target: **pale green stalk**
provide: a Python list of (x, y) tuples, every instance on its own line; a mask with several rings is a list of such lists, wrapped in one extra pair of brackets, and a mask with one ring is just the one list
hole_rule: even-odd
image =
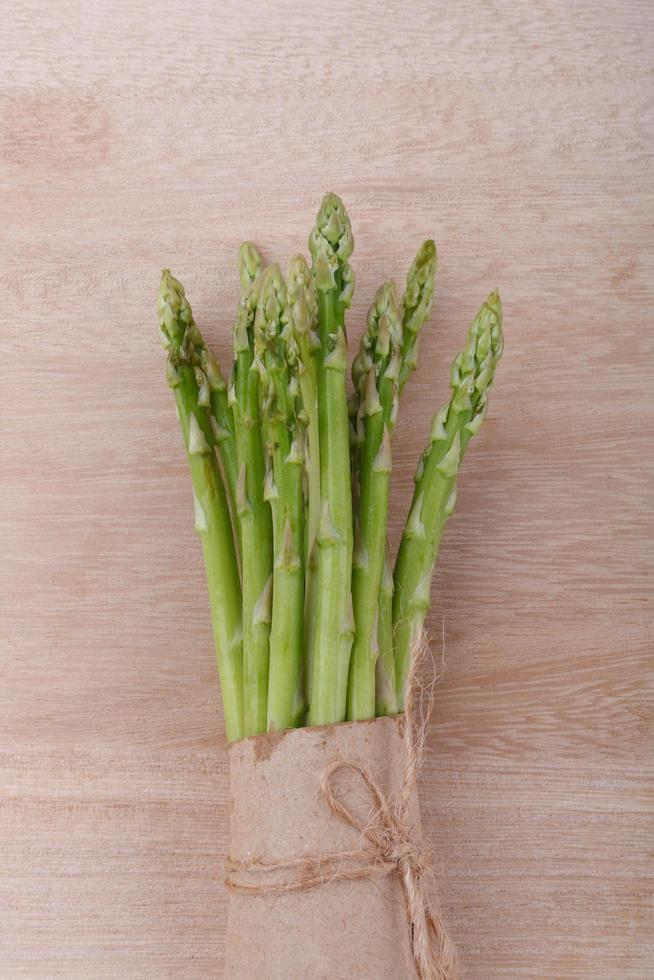
[[(388, 598), (380, 594), (376, 611), (372, 604), (372, 588), (379, 576), (380, 558), (387, 517), (383, 518), (383, 529), (376, 530), (377, 520), (373, 520), (373, 531), (361, 530), (361, 524), (370, 524), (370, 511), (387, 514), (388, 474), (376, 474), (374, 488), (371, 493), (371, 450), (379, 447), (382, 435), (381, 416), (371, 413), (366, 396), (367, 379), (373, 366), (378, 379), (380, 374), (380, 355), (376, 351), (378, 330), (369, 323), (353, 365), (354, 391), (349, 401), (352, 479), (356, 531), (362, 544), (362, 565), (358, 560), (355, 546), (353, 580), (353, 594), (356, 629), (348, 691), (348, 718), (369, 718), (375, 698), (374, 686), (382, 686), (381, 696), (385, 710), (395, 700), (387, 695), (388, 685), (384, 680), (382, 667), (377, 662), (378, 655), (373, 625), (373, 615), (381, 622), (388, 607)], [(397, 357), (393, 362), (393, 396), (388, 398), (386, 423), (389, 437), (388, 465), (390, 470), (390, 435), (396, 419), (399, 395), (416, 365), (420, 330), (431, 310), (436, 264), (436, 249), (433, 241), (429, 240), (422, 244), (408, 271), (399, 327), (394, 333)], [(369, 535), (374, 539), (374, 556), (369, 568)], [(385, 285), (378, 295), (393, 289), (390, 285)], [(388, 396), (389, 384), (387, 379), (386, 390)]]
[(360, 502), (360, 476), (362, 452), (365, 439), (364, 408), (366, 381), (369, 371), (374, 366), (369, 348), (374, 341), (370, 334), (370, 322), (368, 322), (360, 343), (359, 350), (353, 360), (352, 368), (353, 390), (348, 398), (348, 408), (352, 497), (355, 537), (356, 535)]
[(376, 663), (376, 676), (375, 691), (376, 715), (383, 716), (395, 714), (398, 710), (394, 654), (393, 649), (393, 632), (392, 609), (394, 584), (388, 545), (387, 541), (385, 551), (384, 568), (379, 593), (379, 599), (377, 629), (377, 639), (379, 654)]
[(161, 333), (168, 353), (167, 378), (174, 393), (189, 463), (193, 487), (196, 529), (200, 536), (203, 547), (214, 637), (221, 680), (227, 735), (230, 742), (243, 736), (243, 674), (243, 638), (241, 616), (241, 594), (235, 549), (225, 488), (212, 446), (211, 410), (203, 391), (208, 382), (201, 369), (195, 366), (194, 334), (196, 330), (191, 310), (181, 285), (167, 270), (163, 271), (158, 300)]
[(348, 689), (348, 720), (361, 720), (375, 716), (376, 661), (378, 657), (377, 626), (379, 595), (383, 569), (386, 539), (389, 483), (391, 468), (391, 437), (396, 418), (398, 397), (397, 388), (401, 359), (402, 330), (395, 291), (391, 283), (387, 283), (378, 290), (368, 315), (368, 325), (361, 344), (358, 366), (371, 360), (365, 377), (354, 372), (364, 389), (361, 405), (363, 416), (363, 443), (360, 450), (359, 501), (353, 559), (352, 590), (355, 626), (355, 636), (350, 665)]
[(234, 419), (232, 410), (228, 403), (227, 386), (217, 361), (205, 343), (200, 352), (200, 365), (208, 383), (211, 412), (212, 433), (217, 449), (221, 465), (233, 521), (235, 539), (240, 543), (240, 530), (236, 506), (236, 489), (238, 474), (238, 465)]
[(305, 606), (304, 619), (305, 683), (307, 699), (311, 692), (312, 660), (318, 589), (318, 553), (317, 538), (320, 518), (320, 450), (317, 369), (316, 354), (320, 347), (320, 342), (316, 333), (318, 314), (317, 301), (310, 270), (303, 256), (299, 255), (292, 259), (288, 272), (288, 297), (298, 355), (297, 371), (302, 399), (303, 420), (306, 426), (305, 469), (306, 475), (305, 576)]
[(244, 291), (240, 302), (234, 329), (235, 361), (229, 398), (234, 414), (239, 472), (237, 480), (236, 501), (241, 530), (241, 553), (243, 596), (244, 668), (243, 697), (244, 733), (248, 735), (264, 732), (267, 727), (267, 710), (273, 562), (272, 527), (270, 508), (264, 497), (265, 465), (259, 405), (259, 376), (254, 363), (254, 321), (261, 281), (259, 272), (260, 262), (255, 247), (246, 242), (240, 250), (240, 273)]
[(212, 433), (212, 443), (216, 449), (220, 462), (228, 500), (237, 549), (240, 542), (240, 535), (235, 503), (236, 484), (238, 471), (233, 413), (228, 403), (227, 386), (217, 361), (209, 349), (197, 325), (193, 322), (188, 331), (189, 350), (193, 365), (200, 368), (198, 375), (198, 397), (201, 407), (210, 408), (209, 417)]
[(262, 390), (262, 410), (265, 414), (272, 470), (267, 483), (267, 495), (272, 508), (274, 554), (272, 623), (270, 638), (270, 665), (268, 695), (268, 731), (300, 726), (304, 722), (305, 704), (302, 673), (304, 610), (304, 507), (303, 484), (305, 428), (297, 419), (296, 404), (299, 394), (297, 372), (298, 354), (284, 280), (278, 266), (271, 266), (263, 276), (255, 323), (255, 349)]
[(346, 714), (347, 680), (353, 629), (351, 586), (352, 544), (352, 516), (346, 388), (347, 351), (344, 315), (353, 293), (354, 277), (348, 261), (353, 249), (353, 240), (348, 216), (340, 199), (335, 194), (327, 194), (321, 205), (309, 240), (313, 277), (318, 296), (318, 318), (321, 349), (318, 354), (318, 390), (320, 462), (321, 514), (318, 532), (318, 592), (312, 662), (312, 675), (309, 721), (313, 726), (343, 721)]
[(416, 471), (414, 496), (395, 565), (393, 611), (394, 651), (399, 707), (403, 707), (405, 682), (410, 664), (412, 647), (420, 635), (429, 603), (432, 572), (444, 526), (455, 505), (457, 476), (461, 460), (470, 439), (479, 429), (486, 411), (487, 398), (502, 351), (502, 316), (499, 295), (493, 291), (470, 327), (466, 349), (454, 360), (451, 376), (452, 397), (434, 417), (430, 440)]

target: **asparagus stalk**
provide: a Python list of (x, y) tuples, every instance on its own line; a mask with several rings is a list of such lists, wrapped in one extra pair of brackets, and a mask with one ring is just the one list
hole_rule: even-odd
[(183, 287), (167, 270), (163, 270), (158, 300), (161, 334), (168, 353), (167, 378), (174, 393), (192, 477), (195, 511), (195, 526), (202, 540), (215, 644), (221, 681), (228, 740), (233, 741), (243, 736), (242, 684), (243, 680), (243, 639), (241, 615), (241, 595), (236, 556), (225, 489), (212, 445), (212, 417), (205, 390), (208, 383), (205, 375), (194, 363), (197, 346), (197, 330)]
[[(363, 416), (363, 443), (360, 451), (359, 502), (356, 541), (353, 557), (352, 594), (356, 629), (351, 661), (348, 688), (348, 718), (354, 720), (374, 717), (376, 664), (378, 655), (377, 630), (378, 601), (384, 563), (387, 524), (388, 492), (391, 467), (391, 436), (395, 422), (398, 398), (397, 387), (401, 362), (402, 330), (395, 291), (391, 283), (387, 283), (378, 290), (368, 315), (367, 329), (363, 337), (355, 378), (365, 390), (360, 400)], [(370, 362), (365, 376), (360, 370)]]
[(355, 538), (357, 533), (360, 502), (360, 475), (362, 450), (365, 440), (365, 397), (366, 379), (369, 371), (373, 366), (372, 357), (367, 345), (371, 342), (369, 335), (369, 324), (362, 337), (359, 349), (353, 360), (352, 368), (353, 390), (348, 399), (351, 479)]
[(227, 386), (218, 363), (208, 347), (196, 323), (189, 325), (188, 336), (189, 351), (193, 365), (200, 368), (198, 391), (199, 402), (202, 407), (210, 408), (209, 419), (212, 431), (212, 443), (216, 448), (221, 466), (234, 529), (234, 535), (237, 542), (239, 537), (236, 518), (235, 495), (238, 469), (233, 414), (228, 402)]
[(430, 312), (433, 300), (434, 284), (437, 262), (436, 244), (431, 240), (426, 240), (420, 247), (407, 273), (406, 287), (403, 299), (403, 332), (401, 366), (399, 380), (399, 390), (401, 394), (410, 375), (416, 369), (420, 334), (421, 329)]
[(346, 397), (347, 348), (344, 316), (354, 290), (354, 276), (348, 260), (353, 250), (353, 240), (349, 219), (341, 201), (335, 194), (328, 194), (322, 201), (309, 241), (313, 277), (318, 296), (318, 316), (320, 347), (318, 354), (318, 413), (319, 417), (321, 514), (317, 537), (318, 549), (318, 589), (312, 659), (309, 723), (315, 725), (339, 722), (345, 719), (348, 670), (353, 631), (351, 590), (352, 542), (352, 515), (349, 452), (348, 415)]
[(239, 268), (243, 290), (234, 328), (235, 361), (232, 375), (230, 399), (234, 414), (238, 468), (236, 500), (241, 533), (241, 561), (242, 567), (244, 654), (243, 713), (244, 735), (250, 735), (265, 731), (267, 726), (267, 712), (272, 580), (272, 529), (270, 507), (264, 499), (265, 465), (259, 405), (259, 376), (254, 363), (254, 322), (261, 283), (259, 255), (253, 245), (246, 243), (241, 247)]
[(196, 348), (196, 358), (206, 379), (206, 383), (200, 390), (200, 401), (203, 406), (211, 409), (209, 417), (213, 442), (216, 447), (222, 470), (230, 513), (235, 530), (235, 537), (238, 551), (239, 542), (238, 525), (238, 516), (236, 512), (236, 483), (238, 475), (238, 461), (236, 455), (236, 436), (234, 430), (234, 416), (227, 399), (227, 386), (218, 362), (209, 349), (198, 331), (198, 342)]
[(409, 667), (412, 644), (420, 633), (429, 603), (432, 572), (444, 526), (455, 505), (457, 476), (461, 460), (470, 439), (479, 429), (485, 415), (488, 394), (503, 347), (501, 306), (498, 293), (493, 291), (470, 327), (466, 349), (455, 358), (451, 374), (452, 397), (434, 417), (430, 440), (416, 471), (414, 496), (395, 565), (393, 611), (394, 651), (399, 707), (403, 707), (405, 682)]
[(384, 566), (379, 594), (377, 633), (377, 641), (379, 652), (376, 664), (375, 697), (376, 715), (381, 716), (396, 714), (398, 710), (398, 702), (396, 688), (395, 665), (393, 647), (393, 632), (392, 607), (394, 586), (388, 546), (386, 542)]
[[(432, 305), (436, 264), (436, 246), (432, 240), (426, 240), (420, 247), (408, 271), (405, 292), (402, 305), (402, 347), (398, 389), (400, 395), (410, 375), (416, 367), (420, 331), (430, 311)], [(348, 409), (350, 420), (350, 440), (353, 500), (354, 512), (358, 512), (359, 500), (361, 453), (365, 438), (364, 413), (364, 400), (365, 386), (363, 382), (372, 364), (371, 352), (364, 343), (354, 360), (352, 370), (354, 389), (348, 401)], [(365, 332), (364, 341), (368, 338)]]
[(306, 480), (305, 565), (305, 612), (304, 617), (305, 685), (308, 698), (311, 690), (312, 664), (318, 581), (318, 552), (317, 539), (320, 520), (320, 452), (317, 373), (316, 353), (321, 345), (316, 333), (318, 314), (317, 301), (309, 268), (303, 256), (299, 255), (292, 259), (288, 272), (288, 297), (298, 357), (297, 368), (302, 401), (302, 409), (306, 426), (305, 464)]
[(210, 351), (198, 327), (194, 324), (190, 333), (193, 363), (200, 368), (204, 378), (199, 386), (199, 399), (201, 406), (210, 408), (209, 419), (212, 430), (213, 443), (216, 447), (222, 470), (236, 542), (239, 540), (238, 521), (236, 511), (235, 495), (238, 467), (237, 463), (233, 413), (228, 403), (227, 386), (217, 361)]
[(272, 473), (267, 485), (272, 512), (274, 557), (272, 622), (270, 638), (270, 662), (267, 723), (270, 731), (300, 726), (304, 720), (305, 704), (302, 675), (304, 602), (304, 508), (303, 481), (305, 430), (297, 417), (296, 402), (299, 395), (297, 346), (293, 334), (293, 325), (287, 301), (286, 286), (278, 266), (272, 266), (263, 275), (255, 322), (255, 349), (269, 444), (267, 448), (272, 461)]

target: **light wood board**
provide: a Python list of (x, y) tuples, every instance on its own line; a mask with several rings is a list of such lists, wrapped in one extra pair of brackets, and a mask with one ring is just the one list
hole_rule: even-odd
[(226, 753), (201, 558), (194, 532), (188, 476), (157, 338), (155, 300), (160, 267), (169, 265), (186, 283), (198, 320), (225, 360), (237, 293), (236, 248), (248, 236), (283, 263), (304, 243), (322, 193), (330, 188), (342, 194), (353, 217), (357, 290), (348, 324), (356, 343), (374, 290), (385, 276), (400, 281), (420, 239), (433, 234), (441, 250), (437, 303), (422, 345), (419, 371), (405, 395), (396, 440), (391, 526), (395, 544), (410, 495), (412, 471), (446, 387), (449, 364), (478, 305), (496, 284), (505, 302), (506, 349), (488, 419), (464, 463), (457, 509), (444, 538), (429, 622), (442, 675), (437, 689), (422, 794), (426, 831), (438, 850), (440, 895), (468, 978), (643, 978), (652, 975), (652, 624), (653, 382), (653, 6), (643, 1), (494, 0), (490, 3), (256, 2), (17, 2), (5, 8), (0, 88), (1, 326), (0, 974), (4, 979), (220, 977), (225, 921)]

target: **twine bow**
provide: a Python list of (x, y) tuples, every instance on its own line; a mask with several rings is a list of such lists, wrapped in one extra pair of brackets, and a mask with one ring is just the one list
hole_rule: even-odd
[[(387, 795), (369, 770), (356, 760), (336, 759), (328, 765), (322, 776), (321, 791), (332, 813), (357, 830), (369, 846), (352, 850), (275, 862), (256, 861), (244, 862), (230, 860), (227, 886), (233, 890), (256, 895), (271, 895), (304, 890), (335, 881), (357, 880), (397, 873), (403, 889), (406, 917), (416, 969), (420, 980), (457, 980), (456, 953), (440, 916), (430, 899), (432, 888), (432, 862), (417, 839), (416, 828), (411, 822), (410, 803), (423, 757), (426, 726), (419, 718), (417, 669), (425, 654), (426, 643), (422, 638), (414, 651), (406, 690), (404, 728), (405, 757), (401, 789), (398, 799)], [(372, 817), (360, 818), (339, 786), (339, 779), (345, 774), (359, 779), (367, 791), (372, 807)], [(258, 880), (250, 883), (242, 879), (243, 873), (254, 873)]]

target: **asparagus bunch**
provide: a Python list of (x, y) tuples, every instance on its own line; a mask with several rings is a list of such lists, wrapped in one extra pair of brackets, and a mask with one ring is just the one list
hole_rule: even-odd
[(229, 740), (269, 730), (366, 718), (401, 711), (412, 646), (422, 630), (429, 600), (432, 572), (444, 526), (454, 507), (458, 469), (471, 436), (478, 431), (487, 409), (487, 397), (502, 350), (501, 311), (498, 293), (492, 293), (471, 326), (466, 347), (455, 359), (451, 374), (452, 397), (433, 419), (430, 441), (417, 467), (414, 496), (393, 572), (387, 538), (391, 447), (400, 395), (416, 365), (421, 330), (433, 303), (436, 249), (431, 239), (422, 244), (409, 269), (401, 302), (391, 282), (381, 285), (374, 298), (352, 371), (353, 389), (348, 401), (346, 390), (347, 350), (345, 315), (354, 291), (354, 276), (349, 262), (354, 246), (349, 218), (340, 198), (330, 193), (323, 200), (308, 242), (312, 268), (300, 254), (291, 261), (286, 280), (277, 265), (264, 269), (255, 246), (245, 242), (238, 255), (241, 292), (234, 328), (234, 360), (228, 385), (196, 325), (182, 286), (164, 270), (159, 295), (160, 330), (168, 354), (167, 377), (174, 394), (190, 466), (198, 533), (203, 543), (209, 596)]

